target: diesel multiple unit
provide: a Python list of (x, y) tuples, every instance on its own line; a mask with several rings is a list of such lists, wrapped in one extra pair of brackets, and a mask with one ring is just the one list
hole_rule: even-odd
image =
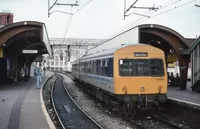
[(139, 44), (135, 45), (124, 45), (116, 48), (95, 53), (86, 55), (81, 58), (73, 63), (72, 68), (72, 73), (75, 78), (75, 80), (81, 82), (83, 88), (108, 104), (115, 104), (117, 108), (121, 108), (122, 112), (125, 114), (129, 114), (135, 112), (135, 107), (139, 106), (139, 107), (143, 106), (147, 108), (153, 103), (165, 102), (167, 99), (166, 92), (167, 94), (167, 79), (166, 66), (164, 52), (160, 49), (148, 45)]

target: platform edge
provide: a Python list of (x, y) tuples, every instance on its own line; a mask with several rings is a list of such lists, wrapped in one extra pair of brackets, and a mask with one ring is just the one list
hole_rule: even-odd
[(55, 75), (54, 71), (53, 74), (46, 79), (43, 83), (40, 90), (40, 101), (42, 110), (48, 124), (50, 128), (51, 129), (56, 129), (54, 124), (49, 115), (47, 111), (44, 103), (43, 98), (42, 91), (43, 93), (43, 88), (48, 79), (52, 77), (54, 75)]
[(199, 104), (192, 102), (187, 101), (178, 99), (172, 97), (168, 97), (169, 100), (171, 100), (175, 101), (186, 104), (193, 106), (195, 106), (200, 107), (200, 104)]

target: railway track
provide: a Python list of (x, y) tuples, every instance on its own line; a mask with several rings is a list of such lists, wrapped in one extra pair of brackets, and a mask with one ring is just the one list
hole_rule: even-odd
[(58, 119), (63, 129), (71, 128), (88, 129), (102, 129), (102, 127), (96, 122), (79, 107), (70, 95), (65, 86), (64, 87), (63, 77), (59, 75), (55, 75), (57, 76), (57, 78), (52, 87), (51, 96), (52, 105)]
[[(123, 120), (124, 118), (125, 117), (127, 121), (131, 124), (138, 129), (190, 129), (190, 127), (186, 128), (185, 127), (183, 128), (184, 125), (181, 125), (181, 123), (174, 123), (169, 121), (171, 120), (167, 120), (167, 119), (153, 113), (149, 113), (148, 111), (148, 113), (141, 115), (139, 118), (128, 116), (127, 117), (123, 116), (122, 117)], [(65, 75), (72, 79), (74, 79), (71, 76), (65, 73)], [(116, 116), (121, 117), (121, 115), (114, 115)], [(62, 72), (61, 74), (63, 74)], [(116, 112), (115, 110), (114, 112)]]
[(135, 119), (134, 117), (134, 119), (130, 117), (131, 118), (127, 118), (127, 122), (128, 121), (138, 128), (139, 129), (181, 129), (183, 128), (169, 122), (167, 122), (159, 118), (153, 116), (149, 116), (147, 117), (142, 118), (138, 119)]

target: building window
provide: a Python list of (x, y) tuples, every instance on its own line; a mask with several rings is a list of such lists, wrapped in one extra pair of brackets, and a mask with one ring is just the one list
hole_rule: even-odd
[(56, 61), (60, 59), (59, 58), (58, 56), (55, 56), (55, 59)]
[(51, 62), (51, 65), (54, 65), (54, 62)]
[(61, 67), (63, 64), (63, 62), (60, 62)]
[(56, 65), (58, 65), (58, 62), (56, 62)]
[(60, 53), (60, 60), (63, 60), (63, 55), (64, 54)]

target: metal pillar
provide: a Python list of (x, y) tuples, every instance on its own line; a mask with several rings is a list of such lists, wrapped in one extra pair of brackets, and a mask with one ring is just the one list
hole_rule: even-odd
[(185, 57), (178, 56), (179, 63), (180, 77), (181, 82), (180, 85), (180, 89), (182, 90), (186, 90), (187, 82), (188, 67), (189, 63), (189, 56), (185, 56)]
[(32, 65), (28, 64), (28, 78), (32, 77), (30, 76), (31, 70), (31, 66)]
[(197, 63), (196, 62), (197, 67), (196, 65), (197, 70), (196, 68), (197, 74), (196, 79), (199, 80), (199, 68), (200, 70), (199, 63), (199, 45), (195, 46), (197, 47), (197, 53), (196, 57)]
[(6, 79), (7, 75), (7, 60), (4, 58), (0, 58), (0, 84), (4, 84), (7, 78)]
[(191, 70), (191, 74), (192, 76), (191, 77), (192, 85), (194, 85), (194, 51), (192, 51), (191, 56), (192, 65)]

